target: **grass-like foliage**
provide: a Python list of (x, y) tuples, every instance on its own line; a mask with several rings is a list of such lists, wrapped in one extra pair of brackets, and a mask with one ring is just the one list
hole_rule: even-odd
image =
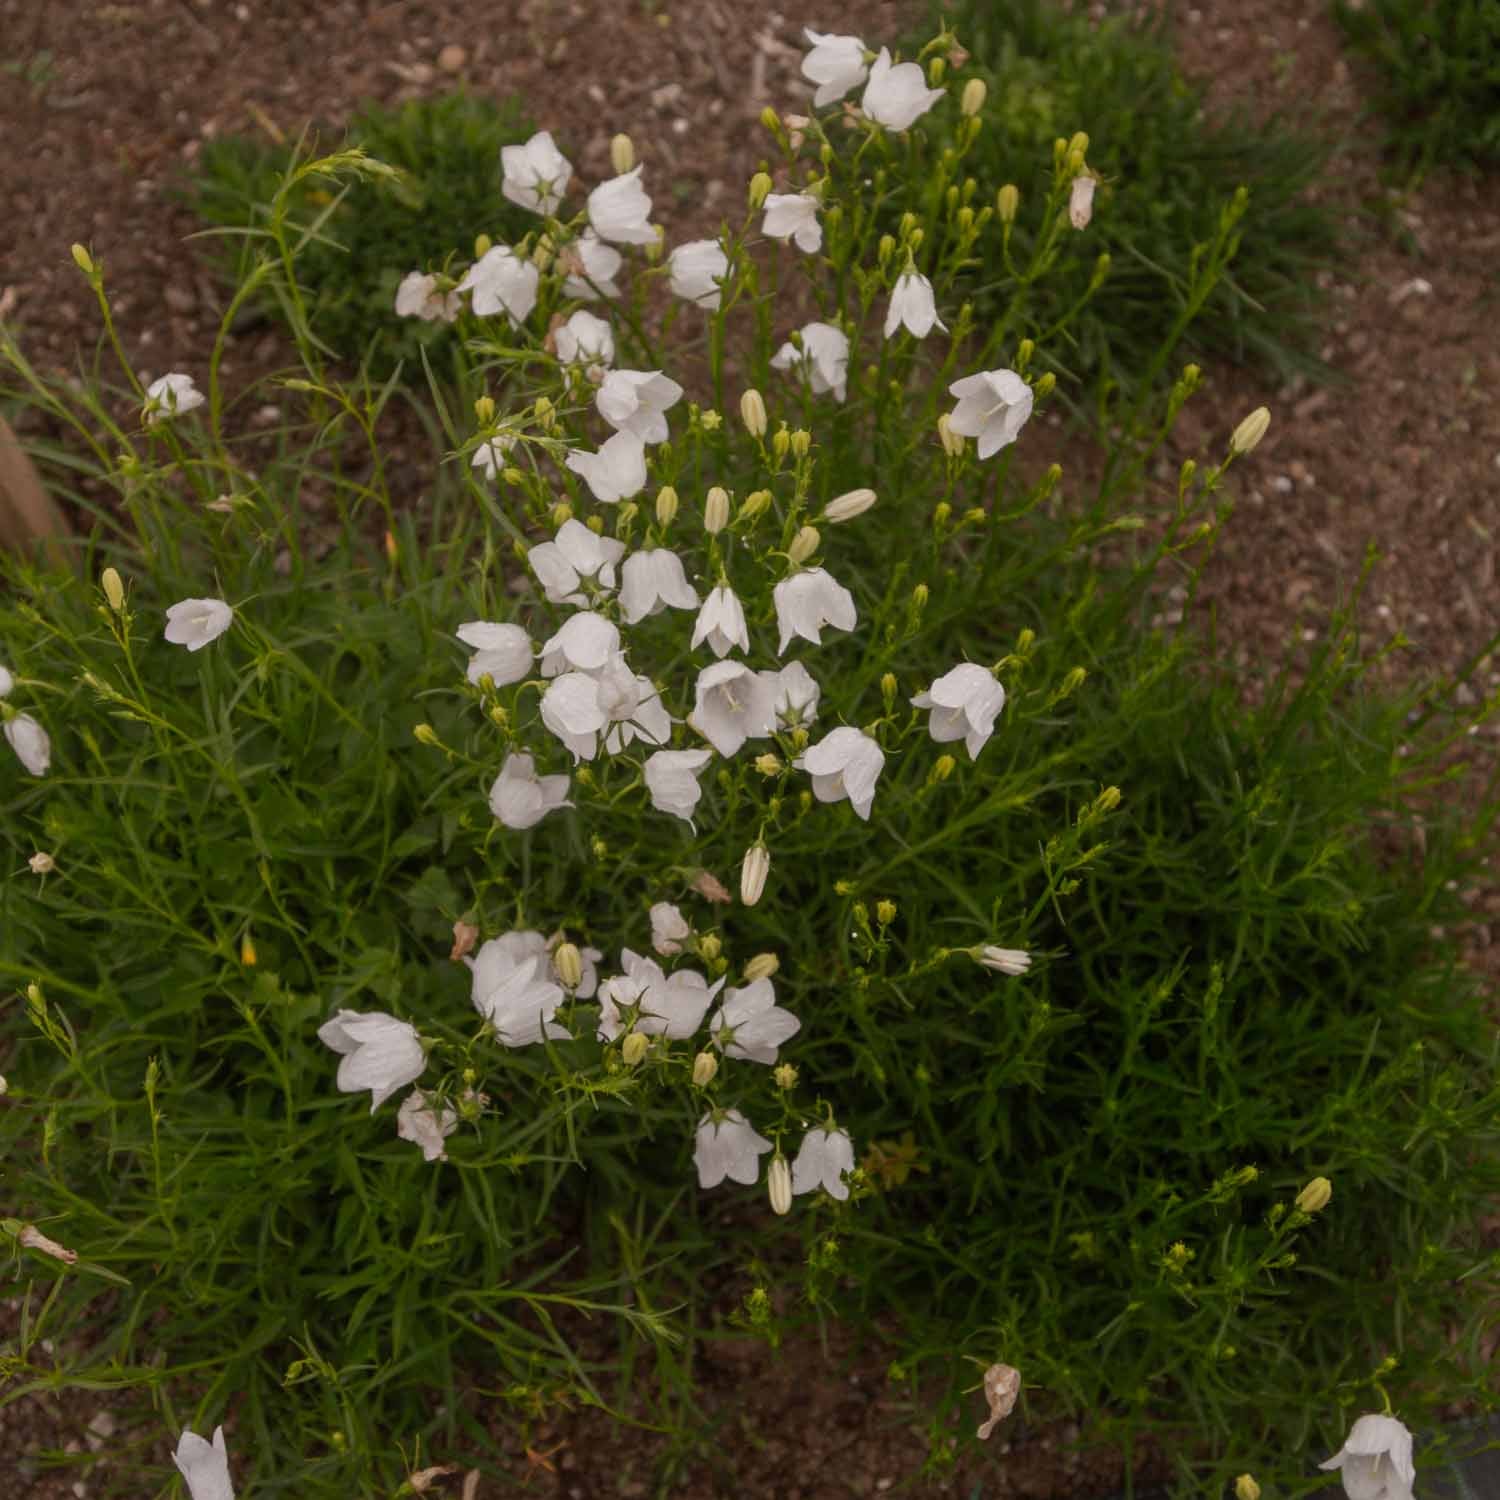
[(1334, 12), (1351, 46), (1372, 65), (1376, 76), (1376, 104), (1384, 118), (1389, 148), (1406, 169), (1419, 174), (1436, 165), (1492, 169), (1500, 165), (1500, 0), (1364, 0), (1360, 5), (1335, 0)]
[[(307, 320), (327, 351), (355, 364), (369, 354), (376, 379), (384, 379), (400, 362), (421, 381), (420, 351), (448, 341), (448, 324), (398, 318), (393, 310), (398, 287), (406, 272), (438, 265), (455, 252), (467, 257), (481, 232), (513, 239), (526, 231), (526, 214), (500, 197), (500, 150), (530, 137), (534, 128), (518, 103), (454, 92), (390, 107), (369, 105), (348, 123), (344, 142), (397, 169), (396, 175), (337, 184), (309, 181), (289, 208), (292, 225), (308, 239), (296, 258)], [(237, 286), (259, 252), (259, 242), (241, 231), (264, 229), (264, 212), (300, 148), (258, 135), (224, 135), (205, 142), (188, 189), (188, 201), (214, 234), (207, 244), (211, 260), (230, 286)], [(266, 304), (290, 315), (285, 303)]]
[[(302, 369), (277, 389), (286, 427), (242, 439), (219, 375), (223, 333), (199, 369), (143, 390), (111, 331), (107, 270), (78, 246), (118, 368), (48, 384), (6, 343), (8, 395), (48, 424), (55, 475), (98, 515), (74, 575), (3, 562), (0, 711), (15, 757), (0, 765), (4, 1100), (0, 1117), (13, 1286), (26, 1308), (5, 1397), (80, 1387), (134, 1390), (163, 1425), (146, 1463), (157, 1477), (181, 1427), (226, 1428), (233, 1471), (248, 1499), (389, 1494), (426, 1463), (469, 1462), (504, 1477), (540, 1413), (591, 1402), (695, 1444), (693, 1352), (705, 1329), (771, 1339), (833, 1317), (886, 1332), (938, 1467), (972, 1459), (982, 1371), (1015, 1366), (1027, 1416), (1080, 1415), (1092, 1434), (1170, 1451), (1180, 1495), (1214, 1494), (1243, 1471), (1294, 1490), (1361, 1412), (1392, 1406), (1416, 1429), (1457, 1399), (1493, 1404), (1476, 1352), (1498, 1279), (1476, 1222), (1500, 1182), (1495, 1038), (1476, 985), (1432, 929), (1459, 921), (1494, 810), (1435, 797), (1494, 702), (1463, 710), (1449, 684), (1383, 697), (1347, 614), (1249, 706), (1198, 633), (1151, 626), (1158, 582), (1196, 579), (1228, 514), (1232, 463), (1265, 430), (1252, 420), (1163, 490), (1146, 477), (1199, 372), (1188, 366), (1162, 401), (1124, 406), (1097, 486), (1030, 460), (1055, 383), (1040, 347), (954, 303), (963, 263), (998, 239), (1038, 282), (1048, 246), (1067, 233), (1074, 144), (1007, 225), (941, 210), (987, 127), (957, 116), (964, 76), (926, 98), (917, 72), (890, 81), (883, 111), (926, 110), (907, 135), (769, 123), (785, 197), (761, 176), (722, 239), (655, 254), (637, 181), (622, 175), (579, 214), (561, 198), (481, 262), (455, 312), (455, 379), (417, 400), (436, 447), (422, 498), (391, 493), (381, 457), (399, 386), (338, 382), (297, 314)], [(357, 151), (296, 166), (265, 205), (257, 257), (225, 314), (270, 291), (299, 310), (297, 201), (382, 169)], [(880, 239), (908, 170), (933, 180), (937, 210)], [(1201, 275), (1231, 263), (1233, 208), (1209, 227)], [(569, 296), (617, 273), (620, 294), (577, 312)], [(585, 219), (629, 260), (611, 269), (582, 240)], [(924, 277), (948, 332), (926, 327)], [(892, 299), (925, 336), (886, 323)], [(1165, 367), (1178, 327), (1141, 364)]]
[[(992, 248), (980, 254), (966, 284), (984, 316), (999, 315), (1024, 298), (1045, 327), (1060, 320), (1087, 291), (1102, 252), (1110, 257), (1103, 289), (1063, 337), (1043, 342), (1056, 369), (1087, 384), (1102, 376), (1127, 383), (1140, 378), (1143, 351), (1154, 349), (1193, 299), (1193, 247), (1205, 239), (1220, 209), (1241, 186), (1251, 197), (1233, 271), (1217, 279), (1188, 340), (1201, 357), (1260, 363), (1277, 375), (1328, 373), (1315, 353), (1319, 293), (1314, 275), (1338, 249), (1338, 225), (1330, 210), (1306, 196), (1331, 156), (1331, 141), (1278, 123), (1258, 124), (1239, 113), (1206, 117), (1202, 89), (1184, 78), (1173, 57), (1164, 11), (1147, 7), (1097, 21), (1048, 0), (962, 0), (947, 12), (971, 54), (966, 71), (988, 81), (984, 132), (970, 156), (970, 171), (986, 184), (1015, 184), (1023, 200), (1047, 189), (1054, 140), (1082, 129), (1090, 138), (1090, 163), (1099, 175), (1097, 228), (1088, 235), (1063, 236), (1045, 276), (1028, 283)], [(1016, 240), (1026, 250), (1035, 220), (1022, 217)]]

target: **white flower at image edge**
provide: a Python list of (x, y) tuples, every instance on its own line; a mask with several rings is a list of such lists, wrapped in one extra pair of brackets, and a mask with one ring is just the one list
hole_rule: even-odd
[(630, 555), (623, 564), (619, 601), (622, 620), (632, 625), (667, 608), (696, 609), (699, 603), (697, 594), (687, 580), (683, 564), (677, 554), (667, 549), (640, 549)]
[(572, 314), (556, 331), (554, 335), (558, 360), (565, 365), (582, 364), (612, 365), (615, 356), (615, 348), (611, 324), (584, 309)]
[(934, 742), (943, 743), (963, 739), (972, 761), (993, 733), (994, 720), (1003, 708), (1006, 700), (1004, 688), (987, 668), (971, 663), (962, 663), (934, 681), (928, 690), (912, 697), (910, 701), (915, 707), (931, 710), (929, 732)]
[(489, 806), (496, 819), (505, 827), (519, 831), (534, 827), (551, 811), (574, 806), (568, 798), (569, 778), (564, 774), (537, 776), (532, 755), (522, 752), (511, 752), (506, 758), (489, 794)]
[(900, 276), (892, 293), (884, 329), (884, 337), (890, 339), (899, 327), (904, 325), (912, 336), (919, 339), (925, 338), (936, 327), (946, 333), (946, 326), (937, 318), (934, 293), (931, 283), (924, 275), (908, 271)]
[(822, 34), (804, 27), (804, 35), (811, 49), (803, 59), (801, 69), (802, 75), (817, 86), (812, 103), (819, 110), (841, 98), (867, 78), (869, 71), (864, 59), (866, 49), (862, 39), (852, 35)]
[(522, 680), (530, 670), (534, 655), (530, 639), (523, 628), (515, 624), (480, 621), (471, 621), (460, 625), (455, 632), (456, 637), (475, 651), (466, 668), (467, 681), (477, 684), (482, 676), (489, 675), (497, 687), (509, 685)]
[(597, 674), (619, 651), (619, 629), (614, 623), (593, 612), (581, 612), (570, 617), (553, 636), (543, 643), (541, 667), (543, 677), (554, 677), (571, 670)]
[(192, 1500), (234, 1500), (234, 1493), (229, 1474), (227, 1452), (222, 1425), (215, 1429), (211, 1443), (187, 1428), (181, 1433), (173, 1459), (188, 1487)]
[(737, 661), (723, 660), (706, 667), (698, 676), (695, 692), (695, 706), (688, 718), (688, 724), (708, 741), (722, 756), (729, 757), (738, 752), (747, 738), (768, 738), (775, 730), (775, 690), (771, 682)]
[(178, 602), (166, 609), (167, 623), (164, 632), (165, 639), (174, 644), (185, 645), (190, 652), (196, 652), (220, 637), (230, 628), (234, 613), (226, 601), (210, 598), (190, 598)]
[(492, 1024), (498, 1040), (507, 1047), (518, 1048), (548, 1039), (567, 1040), (571, 1035), (552, 1019), (565, 994), (560, 984), (553, 981), (551, 963), (539, 934), (522, 934), (487, 940), (473, 959), (466, 955), (461, 960), (472, 970), (471, 1000), (477, 1012)]
[(1017, 372), (1000, 368), (966, 377), (950, 385), (949, 392), (959, 400), (949, 419), (950, 431), (960, 436), (978, 438), (978, 457), (984, 460), (1013, 442), (1032, 411), (1034, 396), (1032, 389)]
[(454, 322), (463, 305), (456, 289), (443, 294), (437, 290), (437, 275), (413, 270), (405, 276), (398, 287), (394, 309), (396, 316), (417, 317), (424, 321)]
[(595, 499), (603, 504), (613, 504), (637, 495), (645, 485), (647, 477), (644, 441), (630, 431), (618, 431), (595, 452), (571, 451), (566, 458), (566, 467), (584, 479)]
[(521, 207), (543, 215), (553, 214), (559, 205), (572, 173), (571, 165), (557, 148), (550, 132), (540, 131), (522, 145), (503, 146), (500, 153), (503, 173), (502, 196)]
[(814, 253), (822, 247), (823, 233), (818, 217), (819, 200), (809, 194), (772, 194), (765, 198), (762, 230), (769, 238), (790, 239), (805, 253)]
[(5, 737), (27, 771), (34, 776), (45, 775), (50, 766), (50, 738), (40, 724), (28, 714), (20, 713), (7, 720), (4, 726)]
[(690, 301), (707, 310), (717, 310), (721, 305), (722, 289), (719, 283), (729, 275), (729, 259), (718, 242), (713, 240), (689, 241), (675, 248), (668, 258), (668, 265), (671, 291), (677, 296)]
[(618, 433), (630, 433), (646, 444), (665, 442), (670, 434), (664, 413), (683, 396), (683, 387), (658, 371), (615, 370), (606, 375), (595, 396), (595, 404), (601, 415)]
[(415, 1081), (425, 1068), (426, 1056), (414, 1027), (382, 1012), (362, 1013), (340, 1008), (336, 1016), (319, 1028), (317, 1035), (329, 1048), (343, 1055), (337, 1075), (337, 1087), (344, 1092), (357, 1092), (369, 1088), (372, 1093), (371, 1113), (398, 1090)]
[(644, 766), (645, 781), (654, 809), (690, 822), (702, 792), (696, 777), (712, 759), (713, 751), (706, 749), (683, 751), (660, 750), (647, 757)]
[(783, 655), (794, 636), (821, 645), (821, 630), (826, 626), (851, 632), (857, 625), (857, 610), (851, 594), (822, 568), (813, 568), (801, 571), (779, 582), (772, 591), (780, 635), (777, 654)]
[(813, 322), (800, 329), (801, 350), (789, 341), (783, 344), (770, 361), (771, 367), (780, 370), (798, 369), (804, 373), (814, 396), (830, 392), (841, 404), (846, 398), (850, 347), (848, 337), (836, 326), (821, 322)]
[(844, 726), (835, 729), (794, 761), (794, 767), (807, 771), (812, 776), (814, 797), (821, 802), (834, 802), (847, 797), (860, 819), (869, 820), (876, 783), (883, 769), (885, 755), (875, 740), (860, 729)]
[(425, 1094), (419, 1089), (414, 1089), (398, 1108), (397, 1133), (399, 1138), (419, 1145), (427, 1162), (447, 1160), (443, 1141), (457, 1128), (458, 1118), (456, 1111), (446, 1107), (436, 1112)]
[(692, 929), (676, 905), (665, 902), (656, 902), (650, 909), (649, 915), (652, 931), (652, 945), (655, 951), (664, 956), (671, 956), (681, 952), (683, 943), (691, 939)]
[(915, 63), (892, 64), (888, 48), (882, 48), (870, 69), (869, 77), (861, 101), (861, 108), (868, 117), (888, 130), (903, 132), (944, 97), (944, 89), (928, 89), (922, 68)]
[(151, 382), (146, 391), (147, 400), (143, 412), (144, 424), (149, 427), (166, 418), (183, 414), (205, 404), (206, 398), (197, 388), (191, 375), (173, 372), (165, 375)]
[(815, 1128), (807, 1133), (792, 1166), (792, 1189), (795, 1196), (823, 1187), (833, 1197), (842, 1201), (849, 1197), (849, 1187), (843, 1180), (844, 1174), (853, 1170), (855, 1165), (851, 1139), (846, 1131)]
[(582, 605), (588, 602), (585, 594), (579, 591), (583, 579), (594, 579), (597, 590), (604, 592), (612, 591), (616, 583), (615, 566), (625, 554), (625, 544), (617, 539), (601, 536), (574, 518), (569, 518), (559, 529), (553, 541), (535, 544), (527, 554), (527, 562), (543, 586), (546, 598), (552, 603)]
[(477, 445), (470, 460), (471, 468), (477, 470), (490, 480), (494, 480), (504, 465), (505, 455), (514, 447), (516, 440), (515, 436), (510, 434), (499, 434), (495, 438)]
[(476, 316), (488, 316), (503, 312), (515, 325), (524, 322), (536, 305), (540, 274), (536, 266), (519, 256), (507, 245), (493, 245), (465, 274), (458, 285), (458, 291), (472, 291), (471, 307)]
[(801, 1022), (794, 1014), (777, 1005), (773, 983), (769, 978), (761, 978), (742, 988), (727, 988), (720, 1009), (710, 1025), (710, 1038), (728, 1057), (745, 1059), (769, 1066), (776, 1063), (779, 1046), (799, 1031)]
[(649, 244), (657, 239), (657, 232), (650, 224), (651, 200), (640, 183), (642, 167), (638, 166), (631, 170), (599, 185), (589, 194), (587, 208), (589, 222), (600, 239), (619, 243)]
[(712, 1114), (705, 1115), (697, 1127), (694, 1159), (701, 1189), (715, 1187), (727, 1178), (745, 1185), (754, 1185), (759, 1176), (759, 1156), (772, 1150), (771, 1142), (758, 1134), (738, 1110), (729, 1108), (716, 1120)]
[(1405, 1425), (1395, 1417), (1368, 1413), (1356, 1419), (1340, 1452), (1318, 1465), (1323, 1470), (1338, 1470), (1348, 1500), (1412, 1500), (1415, 1474), (1412, 1435)]
[(624, 262), (621, 254), (611, 246), (604, 244), (590, 228), (563, 251), (559, 263), (568, 271), (563, 290), (565, 296), (577, 300), (598, 300), (599, 296), (612, 299), (622, 295), (614, 279)]

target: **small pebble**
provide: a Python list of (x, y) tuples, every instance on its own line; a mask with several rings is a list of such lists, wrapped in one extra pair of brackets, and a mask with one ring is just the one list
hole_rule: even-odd
[(444, 72), (455, 75), (462, 70), (467, 61), (467, 53), (465, 48), (457, 44), (450, 44), (443, 47), (437, 58), (438, 67)]

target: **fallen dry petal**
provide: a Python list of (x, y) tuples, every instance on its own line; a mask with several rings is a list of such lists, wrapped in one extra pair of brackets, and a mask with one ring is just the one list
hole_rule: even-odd
[(75, 1251), (65, 1248), (42, 1233), (33, 1225), (25, 1224), (21, 1229), (17, 1237), (20, 1244), (25, 1247), (36, 1249), (70, 1265), (76, 1263), (78, 1257)]
[(1018, 1398), (1021, 1382), (1020, 1372), (1013, 1367), (997, 1363), (987, 1369), (983, 1378), (984, 1395), (990, 1410), (990, 1417), (977, 1428), (977, 1437), (983, 1441), (988, 1438), (995, 1427), (1011, 1413)]

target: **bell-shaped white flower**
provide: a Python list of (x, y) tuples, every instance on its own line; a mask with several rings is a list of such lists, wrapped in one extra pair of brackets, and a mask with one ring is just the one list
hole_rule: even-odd
[(712, 1188), (728, 1178), (743, 1185), (753, 1185), (759, 1178), (759, 1157), (773, 1149), (771, 1142), (758, 1134), (737, 1109), (706, 1113), (697, 1127), (694, 1160), (701, 1189)]
[(415, 1088), (399, 1107), (397, 1119), (397, 1133), (399, 1138), (420, 1145), (426, 1162), (447, 1160), (444, 1141), (459, 1126), (457, 1111), (446, 1107), (437, 1110), (424, 1092)]
[(615, 358), (615, 348), (611, 324), (584, 309), (574, 313), (556, 329), (554, 336), (558, 360), (565, 365), (573, 364), (610, 366)]
[(457, 290), (439, 292), (437, 275), (414, 270), (406, 274), (398, 287), (394, 309), (396, 316), (417, 317), (424, 321), (455, 321), (463, 305)]
[[(488, 993), (494, 990), (519, 967), (534, 959), (546, 959), (545, 965), (537, 971), (537, 976), (565, 988), (554, 959), (555, 951), (564, 940), (560, 931), (547, 938), (537, 930), (514, 930), (487, 941), (481, 948), (477, 960), (465, 958), (465, 962), (476, 975), (475, 994)], [(590, 947), (578, 947), (582, 976), (573, 993), (580, 998), (590, 998), (597, 986), (596, 962), (603, 957), (600, 950)], [(484, 962), (482, 974), (477, 966), (478, 961)]]
[(812, 101), (815, 108), (820, 109), (841, 98), (868, 78), (868, 68), (865, 62), (865, 45), (859, 38), (851, 35), (821, 34), (810, 28), (804, 28), (804, 35), (811, 48), (802, 61), (801, 72), (805, 78), (817, 85)]
[(868, 820), (876, 784), (886, 757), (875, 740), (860, 729), (841, 725), (794, 760), (794, 767), (808, 771), (812, 778), (814, 796), (821, 802), (834, 802), (847, 797), (860, 819)]
[(142, 412), (144, 424), (150, 428), (163, 419), (184, 414), (205, 404), (206, 398), (197, 388), (191, 375), (173, 371), (149, 383), (146, 392), (146, 402)]
[(504, 826), (518, 831), (535, 827), (550, 811), (574, 806), (568, 798), (569, 778), (563, 774), (542, 776), (536, 775), (534, 758), (527, 752), (511, 752), (506, 758), (489, 794), (489, 806), (496, 819)]
[(509, 685), (525, 678), (530, 671), (534, 655), (530, 639), (523, 628), (515, 624), (472, 621), (460, 625), (455, 632), (458, 639), (474, 649), (475, 653), (468, 663), (466, 673), (468, 682), (477, 684), (482, 676), (489, 675), (497, 687)]
[[(565, 993), (553, 976), (550, 961), (544, 952), (526, 955), (530, 942), (520, 947), (519, 952), (499, 938), (484, 943), (476, 957), (462, 960), (470, 967), (473, 978), (471, 997), (476, 1010), (490, 1022), (500, 1043), (511, 1048), (534, 1044), (544, 1039), (569, 1040), (570, 1034), (552, 1019)], [(521, 938), (533, 938), (536, 934), (516, 934)]]
[(622, 974), (608, 977), (601, 984), (598, 991), (600, 1010), (596, 1033), (599, 1040), (606, 1043), (615, 1041), (627, 1030), (638, 1011), (647, 980)]
[(426, 1057), (416, 1031), (410, 1024), (382, 1012), (361, 1013), (341, 1008), (336, 1016), (319, 1027), (318, 1038), (342, 1057), (337, 1076), (337, 1087), (343, 1092), (356, 1092), (369, 1088), (372, 1093), (371, 1114), (396, 1091), (415, 1081), (425, 1068)]
[(502, 178), (502, 196), (519, 206), (542, 215), (553, 215), (560, 203), (572, 174), (571, 165), (557, 148), (549, 131), (540, 131), (523, 144), (501, 147)]
[(575, 761), (590, 760), (597, 754), (599, 733), (605, 729), (608, 718), (599, 701), (599, 680), (591, 673), (574, 671), (561, 674), (551, 682), (542, 696), (540, 710), (543, 723), (569, 750)]
[(6, 719), (4, 726), (4, 736), (27, 771), (34, 776), (45, 775), (50, 765), (50, 738), (38, 721), (28, 714), (20, 713)]
[(822, 1187), (833, 1197), (841, 1201), (848, 1199), (849, 1189), (843, 1175), (852, 1172), (855, 1164), (851, 1139), (845, 1131), (818, 1127), (808, 1132), (792, 1165), (792, 1185), (794, 1194), (799, 1195)]
[(681, 952), (684, 944), (692, 939), (693, 930), (676, 905), (665, 902), (657, 902), (650, 909), (650, 918), (653, 950), (664, 956), (672, 956)]
[(817, 198), (809, 194), (772, 194), (765, 198), (762, 230), (768, 237), (778, 239), (792, 239), (798, 248), (806, 253), (815, 253), (822, 246), (823, 232), (818, 216), (820, 205)]
[(690, 822), (702, 793), (696, 777), (712, 758), (712, 751), (705, 749), (684, 751), (660, 750), (649, 756), (644, 763), (645, 783), (655, 809)]
[(642, 442), (648, 444), (667, 441), (669, 430), (664, 413), (683, 396), (683, 387), (657, 371), (615, 370), (606, 375), (595, 396), (595, 404), (601, 415), (619, 433), (631, 433)]
[(538, 269), (531, 261), (520, 256), (505, 244), (493, 246), (470, 267), (458, 284), (458, 291), (471, 291), (471, 309), (477, 316), (488, 316), (503, 312), (511, 322), (518, 325), (524, 322), (536, 305), (540, 276)]
[(721, 304), (722, 290), (721, 283), (729, 274), (729, 261), (726, 253), (718, 241), (705, 239), (685, 243), (675, 248), (668, 258), (670, 286), (674, 294), (707, 310), (717, 310)]
[(1400, 1420), (1389, 1415), (1367, 1414), (1356, 1419), (1340, 1452), (1318, 1465), (1323, 1470), (1338, 1470), (1348, 1500), (1412, 1500), (1415, 1475), (1412, 1434)]
[(722, 1004), (709, 1027), (711, 1041), (727, 1055), (770, 1065), (776, 1064), (779, 1046), (798, 1032), (801, 1022), (795, 1015), (777, 1005), (773, 983), (769, 978), (761, 978), (742, 988), (727, 988)]
[(652, 202), (640, 182), (642, 167), (637, 166), (630, 171), (600, 184), (589, 195), (587, 205), (589, 222), (600, 239), (617, 243), (649, 244), (657, 240), (657, 231), (649, 224)]
[(861, 108), (868, 117), (887, 130), (904, 131), (943, 98), (945, 91), (940, 88), (928, 89), (922, 68), (916, 63), (893, 64), (888, 49), (882, 48), (870, 69), (869, 76), (861, 101)]
[(976, 664), (962, 663), (934, 681), (928, 690), (911, 698), (911, 703), (918, 708), (930, 709), (929, 732), (934, 742), (943, 743), (963, 739), (971, 759), (975, 759), (993, 732), (994, 721), (1006, 702), (1005, 690), (989, 670)]
[(222, 1425), (215, 1428), (211, 1443), (187, 1428), (181, 1434), (172, 1460), (186, 1482), (192, 1500), (235, 1500), (229, 1472), (226, 1447)]
[(978, 961), (982, 966), (1011, 977), (1017, 977), (1026, 973), (1031, 968), (1031, 956), (1026, 950), (1015, 950), (987, 944), (979, 951)]
[(763, 671), (759, 675), (771, 685), (775, 715), (783, 727), (794, 728), (808, 725), (815, 719), (820, 696), (820, 686), (801, 662), (792, 662), (778, 671)]
[(598, 676), (596, 699), (606, 718), (604, 747), (610, 754), (618, 754), (637, 739), (650, 746), (663, 746), (670, 741), (673, 721), (662, 702), (658, 690), (648, 676), (632, 674), (622, 654), (611, 660)]
[(594, 579), (597, 592), (606, 593), (614, 589), (616, 581), (615, 567), (626, 551), (623, 542), (596, 533), (576, 519), (570, 518), (560, 528), (552, 541), (535, 545), (527, 552), (527, 561), (543, 586), (546, 597), (551, 603), (581, 605), (588, 603), (587, 597), (580, 589), (583, 579)]
[(706, 598), (698, 615), (690, 644), (693, 649), (706, 642), (715, 655), (722, 658), (735, 646), (745, 652), (750, 651), (747, 626), (742, 606), (733, 590), (724, 584), (712, 590)]
[(566, 467), (584, 479), (595, 499), (601, 503), (613, 504), (636, 495), (645, 485), (647, 476), (644, 441), (630, 431), (616, 431), (597, 452), (571, 451), (566, 458)]
[(190, 652), (196, 652), (217, 639), (230, 628), (233, 618), (233, 610), (225, 601), (211, 598), (190, 598), (178, 602), (166, 609), (167, 623), (164, 632), (165, 639), (172, 643), (186, 646)]
[(600, 615), (590, 612), (581, 612), (570, 617), (554, 635), (544, 642), (542, 648), (541, 670), (543, 677), (552, 677), (569, 670), (591, 673), (597, 673), (621, 649), (618, 627)]
[(499, 434), (492, 439), (477, 445), (471, 457), (471, 466), (492, 482), (504, 466), (505, 456), (514, 446), (516, 439), (512, 434)]
[(0, 666), (0, 698), (8, 697), (14, 687), (14, 676), (5, 666)]
[(1086, 171), (1073, 179), (1070, 187), (1069, 210), (1070, 223), (1075, 230), (1084, 230), (1091, 221), (1094, 197), (1097, 181), (1091, 172)]
[(667, 549), (643, 549), (631, 554), (623, 564), (619, 601), (622, 620), (632, 625), (669, 607), (689, 609), (698, 607), (698, 596), (687, 580), (680, 556)]
[(836, 326), (821, 322), (806, 324), (800, 331), (802, 346), (800, 350), (789, 341), (783, 344), (770, 361), (772, 367), (781, 370), (797, 369), (805, 376), (814, 395), (832, 393), (836, 401), (843, 402), (846, 398), (850, 347), (848, 337)]
[(635, 1012), (633, 1029), (645, 1035), (659, 1035), (673, 1040), (691, 1037), (700, 1026), (707, 1009), (725, 982), (722, 978), (710, 985), (702, 974), (692, 970), (678, 970), (668, 976), (654, 960), (622, 948), (621, 963), (625, 975), (606, 980), (599, 989), (601, 1011), (598, 1034), (602, 1040), (614, 1040), (625, 1028), (629, 1013)]
[(769, 684), (741, 662), (727, 660), (717, 662), (701, 671), (696, 682), (695, 707), (688, 719), (689, 725), (709, 741), (720, 754), (727, 757), (735, 754), (749, 737), (770, 737), (775, 727), (774, 693)]
[(614, 279), (624, 262), (621, 254), (611, 246), (603, 243), (591, 228), (563, 250), (558, 262), (567, 272), (563, 287), (563, 296), (582, 301), (597, 300), (601, 295), (609, 299), (621, 297), (620, 289)]
[(774, 586), (773, 597), (780, 635), (777, 655), (783, 655), (793, 637), (798, 637), (821, 645), (821, 629), (825, 626), (851, 632), (857, 624), (857, 611), (851, 594), (822, 568), (811, 568), (795, 573)]
[(946, 332), (946, 326), (937, 318), (933, 288), (928, 278), (918, 273), (907, 271), (900, 276), (892, 293), (884, 327), (884, 338), (891, 338), (899, 326), (904, 326), (916, 338), (923, 339), (936, 327)]
[(948, 418), (949, 427), (955, 435), (978, 438), (978, 457), (984, 460), (1013, 442), (1032, 411), (1034, 397), (1032, 389), (1018, 373), (1008, 369), (997, 369), (966, 377), (950, 385), (949, 393), (958, 398), (958, 405)]

